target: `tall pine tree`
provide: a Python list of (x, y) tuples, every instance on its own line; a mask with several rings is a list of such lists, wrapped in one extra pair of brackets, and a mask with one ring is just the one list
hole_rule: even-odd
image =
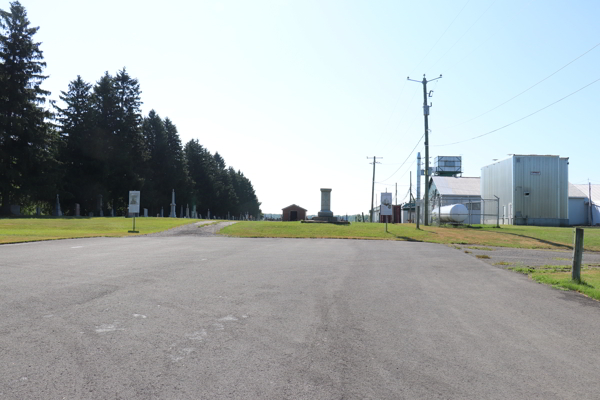
[(30, 26), (25, 8), (17, 1), (10, 3), (10, 11), (0, 10), (0, 188), (3, 214), (8, 214), (12, 203), (34, 201), (49, 196), (56, 183), (50, 173), (55, 170), (53, 165), (57, 145), (56, 136), (47, 120), (51, 117), (50, 112), (43, 107), (49, 92), (42, 89), (41, 84), (47, 77), (42, 74), (45, 64), (40, 46), (33, 38), (39, 28)]
[(65, 104), (64, 108), (56, 107), (56, 116), (63, 145), (60, 154), (63, 170), (62, 200), (66, 208), (71, 208), (75, 202), (81, 204), (83, 216), (90, 211), (96, 211), (97, 201), (97, 195), (106, 193), (103, 187), (104, 178), (102, 174), (105, 167), (105, 159), (104, 142), (96, 133), (96, 120), (95, 111), (92, 106), (92, 85), (84, 81), (79, 77), (70, 83), (67, 92), (62, 91), (60, 97)]

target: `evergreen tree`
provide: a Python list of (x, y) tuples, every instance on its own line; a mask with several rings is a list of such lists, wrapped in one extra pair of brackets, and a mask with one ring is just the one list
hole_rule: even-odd
[(208, 209), (211, 209), (213, 215), (215, 215), (215, 177), (214, 173), (215, 169), (215, 162), (213, 156), (201, 145), (197, 139), (192, 139), (185, 146), (184, 152), (189, 175), (191, 180), (193, 201), (195, 200), (199, 214), (206, 215)]
[(25, 8), (17, 1), (10, 3), (10, 11), (0, 10), (0, 188), (3, 214), (10, 213), (10, 204), (14, 202), (33, 201), (49, 196), (54, 189), (56, 182), (52, 174), (56, 171), (55, 162), (57, 144), (56, 135), (48, 121), (52, 114), (44, 108), (45, 99), (50, 93), (41, 88), (41, 84), (47, 77), (42, 74), (45, 64), (40, 46), (33, 38), (39, 28), (30, 26)]
[(167, 153), (167, 138), (164, 123), (158, 114), (152, 109), (143, 122), (143, 134), (147, 153), (149, 157), (146, 164), (146, 170), (143, 189), (145, 199), (143, 203), (147, 204), (151, 214), (154, 215), (160, 211), (161, 206), (166, 207), (170, 202), (171, 198), (170, 187), (167, 183), (167, 175), (164, 166), (166, 162)]
[(124, 211), (128, 203), (128, 190), (139, 190), (143, 184), (142, 170), (147, 156), (145, 152), (142, 132), (141, 93), (137, 79), (131, 78), (124, 68), (113, 79), (113, 87), (116, 94), (117, 102), (115, 128), (113, 139), (114, 148), (111, 159), (109, 179), (109, 189), (112, 206)]
[(178, 194), (179, 204), (189, 203), (191, 198), (191, 190), (188, 170), (184, 152), (178, 132), (177, 128), (169, 118), (165, 118), (164, 123), (166, 133), (167, 145), (167, 163), (165, 167), (167, 168), (168, 180), (173, 183), (171, 184)]
[(73, 203), (80, 203), (82, 214), (92, 211), (96, 211), (97, 201), (97, 195), (106, 193), (103, 187), (104, 178), (102, 174), (106, 163), (105, 143), (97, 134), (95, 125), (96, 121), (95, 112), (92, 106), (92, 85), (82, 80), (79, 75), (75, 80), (70, 83), (67, 92), (61, 91), (60, 99), (66, 104), (65, 108), (55, 107), (57, 111), (56, 119), (59, 125), (59, 131), (64, 145), (60, 154), (60, 159), (63, 165), (63, 171), (64, 183), (62, 187), (63, 195), (61, 199), (65, 202), (66, 208), (72, 208)]

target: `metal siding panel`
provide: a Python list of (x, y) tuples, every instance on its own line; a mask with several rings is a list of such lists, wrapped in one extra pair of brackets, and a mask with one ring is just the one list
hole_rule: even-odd
[(569, 220), (569, 191), (568, 172), (568, 168), (569, 162), (568, 158), (560, 158), (561, 190), (561, 195), (560, 199), (561, 203), (560, 212), (560, 218)]
[[(507, 217), (510, 218), (510, 209), (509, 205), (513, 199), (512, 193), (513, 169), (513, 159), (512, 157), (487, 166), (483, 167), (481, 171), (481, 196), (485, 199), (494, 199), (494, 195), (499, 197), (499, 209), (502, 210), (506, 207)], [(492, 224), (496, 224), (496, 218), (492, 216), (485, 216), (483, 223)], [(486, 209), (483, 213), (495, 213), (497, 209), (492, 210)], [(514, 206), (513, 213), (514, 215)]]

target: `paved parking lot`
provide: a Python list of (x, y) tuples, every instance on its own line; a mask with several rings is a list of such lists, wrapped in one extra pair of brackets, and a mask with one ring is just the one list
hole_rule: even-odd
[(492, 266), (449, 246), (412, 242), (304, 239), (250, 239), (178, 235), (166, 237), (104, 238), (54, 241), (0, 246), (0, 399), (384, 399), (597, 398), (600, 391), (599, 303), (572, 292), (564, 292), (530, 281), (527, 277)]

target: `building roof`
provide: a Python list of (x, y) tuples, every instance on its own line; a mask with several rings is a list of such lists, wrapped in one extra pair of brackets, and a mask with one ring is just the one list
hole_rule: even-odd
[(302, 210), (307, 211), (307, 210), (297, 205), (293, 204), (291, 205), (286, 207), (282, 209), (282, 211), (290, 208), (297, 208)]
[(569, 198), (587, 198), (588, 196), (577, 187), (569, 182), (569, 195), (568, 193)]
[[(600, 204), (600, 184), (591, 184), (591, 196), (592, 202), (596, 204)], [(589, 192), (590, 190), (588, 184), (575, 184), (574, 186), (580, 191), (582, 192), (585, 198), (589, 198)]]
[(481, 191), (480, 184), (480, 177), (455, 177), (433, 176), (432, 179), (436, 187), (438, 192), (442, 195), (480, 196)]
[(513, 158), (516, 157), (552, 157), (556, 158), (557, 157), (560, 159), (569, 159), (569, 157), (563, 157), (556, 155), (547, 155), (527, 154), (512, 154), (508, 157), (501, 159), (499, 159), (495, 161), (490, 164), (484, 166), (484, 168)]

